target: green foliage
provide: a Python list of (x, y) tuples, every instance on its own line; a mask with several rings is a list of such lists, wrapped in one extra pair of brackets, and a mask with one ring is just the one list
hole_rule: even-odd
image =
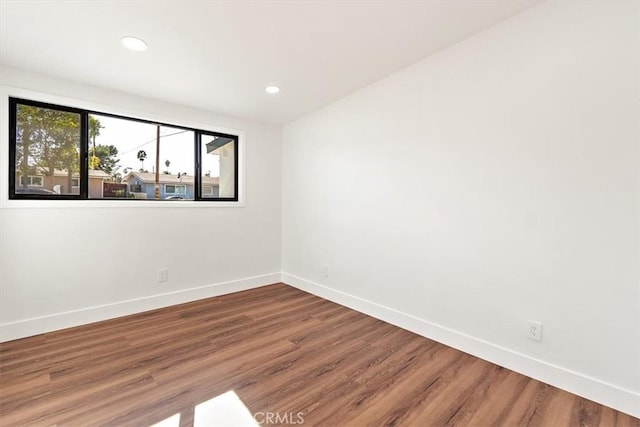
[(93, 170), (98, 169), (98, 168), (100, 164), (100, 160), (97, 156), (93, 155), (91, 155), (88, 160), (88, 165), (89, 169)]
[(91, 115), (89, 115), (89, 139), (94, 142), (95, 142), (95, 138), (100, 135), (100, 131), (103, 127), (98, 119)]
[[(16, 168), (24, 176), (39, 174), (51, 176), (58, 171), (66, 171), (68, 178), (68, 187), (71, 188), (71, 179), (73, 175), (79, 173), (80, 165), (80, 147), (81, 141), (80, 114), (26, 105), (18, 105), (17, 109), (16, 162)], [(95, 138), (100, 135), (100, 131), (103, 127), (98, 119), (89, 115), (89, 139), (94, 142), (93, 147), (89, 152), (89, 169), (101, 169), (110, 175), (114, 175), (118, 168), (118, 149), (112, 145), (95, 145)]]
[(97, 164), (95, 167), (91, 167), (91, 169), (98, 169), (102, 170), (110, 175), (114, 175), (114, 174), (119, 167), (118, 164), (120, 160), (117, 158), (118, 150), (116, 146), (112, 145), (96, 145), (94, 155), (97, 160)]
[(56, 170), (63, 170), (67, 172), (69, 177), (69, 189), (72, 174), (79, 172), (80, 160), (80, 114), (26, 105), (18, 105), (17, 110), (16, 149), (16, 168), (25, 176), (31, 174), (42, 174), (52, 176)]

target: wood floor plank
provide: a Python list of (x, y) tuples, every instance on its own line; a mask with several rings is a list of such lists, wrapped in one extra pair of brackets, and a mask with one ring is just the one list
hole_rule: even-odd
[(251, 413), (263, 412), (302, 417), (306, 426), (504, 426), (599, 426), (640, 427), (640, 420), (508, 370), (284, 284), (277, 284), (0, 344), (0, 426), (46, 425), (71, 426), (146, 426), (179, 413), (181, 427), (193, 425), (195, 406), (233, 390)]
[(502, 383), (496, 385), (492, 391), (487, 393), (482, 402), (482, 404), (468, 421), (468, 425), (488, 426), (507, 425), (505, 421), (508, 414), (512, 411), (515, 403), (519, 398), (526, 386), (530, 383), (531, 379), (512, 371), (507, 370), (508, 374)]
[[(321, 400), (319, 408), (310, 413), (313, 420), (318, 420), (320, 426), (331, 421), (336, 415), (340, 419), (367, 422), (378, 417), (390, 408), (384, 402), (388, 395), (396, 391), (400, 399), (397, 403), (404, 402), (408, 386), (415, 385), (413, 381), (423, 381), (428, 384), (433, 382), (445, 370), (459, 362), (466, 355), (444, 346), (440, 346), (429, 340), (424, 340), (418, 345), (397, 353), (383, 364), (377, 366), (371, 374), (353, 380), (363, 386), (359, 392), (344, 398), (339, 409), (332, 406), (329, 401)], [(424, 366), (428, 366), (432, 374), (430, 378), (424, 378), (415, 373)], [(438, 353), (442, 357), (435, 357)], [(453, 357), (453, 361), (449, 356)]]

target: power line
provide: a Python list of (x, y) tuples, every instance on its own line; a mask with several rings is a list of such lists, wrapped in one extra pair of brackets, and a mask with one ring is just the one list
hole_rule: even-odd
[[(145, 142), (128, 150), (120, 152), (122, 153), (120, 154), (125, 154), (136, 150), (148, 144), (156, 141), (155, 137)], [(187, 132), (189, 132), (189, 130), (183, 130), (172, 133), (159, 136), (161, 138), (175, 135)]]

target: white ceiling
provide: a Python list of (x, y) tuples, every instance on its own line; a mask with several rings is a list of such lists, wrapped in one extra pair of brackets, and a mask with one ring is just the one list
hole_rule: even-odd
[[(536, 0), (406, 1), (144, 1), (2, 1), (0, 5), (0, 63), (98, 86), (263, 122), (285, 123), (317, 109), (415, 62), (478, 31), (488, 27), (535, 4)], [(150, 50), (141, 53), (128, 51), (120, 46), (119, 39), (125, 35), (134, 35), (147, 41)], [(266, 95), (264, 86), (274, 83), (283, 89), (278, 95)]]

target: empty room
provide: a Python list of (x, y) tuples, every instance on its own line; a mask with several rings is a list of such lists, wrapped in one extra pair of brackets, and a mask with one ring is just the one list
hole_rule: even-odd
[(294, 0), (36, 1), (0, 0), (0, 426), (136, 426), (179, 427), (300, 425), (313, 426), (601, 426), (640, 427), (640, 0)]

